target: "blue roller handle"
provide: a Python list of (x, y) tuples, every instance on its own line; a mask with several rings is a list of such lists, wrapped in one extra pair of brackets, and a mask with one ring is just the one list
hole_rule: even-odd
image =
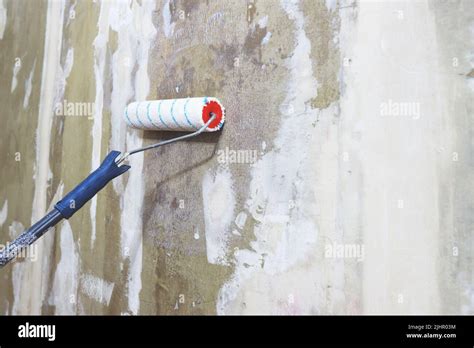
[(129, 170), (131, 166), (125, 165), (117, 166), (115, 159), (120, 155), (120, 151), (111, 151), (107, 156), (99, 167), (55, 205), (54, 209), (25, 231), (12, 242), (7, 244), (5, 248), (0, 253), (0, 267), (4, 266), (18, 255), (21, 250), (32, 244), (51, 228), (64, 218), (68, 219), (103, 188), (109, 181)]
[(117, 166), (115, 159), (120, 155), (120, 151), (111, 151), (104, 160), (100, 166), (61, 200), (55, 204), (55, 208), (59, 211), (63, 218), (68, 219), (103, 188), (109, 181), (129, 170), (131, 166), (125, 165)]

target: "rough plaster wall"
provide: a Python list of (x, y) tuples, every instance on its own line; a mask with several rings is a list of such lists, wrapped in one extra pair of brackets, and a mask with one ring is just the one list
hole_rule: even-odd
[[(4, 165), (0, 170), (0, 242), (5, 242), (39, 218), (57, 200), (96, 167), (111, 148), (121, 151), (177, 135), (127, 130), (120, 118), (124, 107), (129, 101), (194, 96), (217, 96), (226, 105), (227, 121), (221, 134), (208, 134), (133, 158), (131, 172), (116, 180), (66, 223), (47, 233), (35, 250), (37, 259), (21, 259), (1, 270), (0, 313), (115, 314), (200, 314), (269, 313), (273, 314), (374, 313), (473, 313), (473, 178), (472, 121), (474, 10), (472, 1), (427, 1), (373, 2), (292, 0), (218, 1), (40, 1), (31, 6), (22, 1), (1, 1), (0, 12), (1, 111), (0, 146)], [(58, 116), (53, 113), (55, 104), (63, 101), (95, 104), (86, 116)], [(355, 255), (330, 253), (341, 248), (359, 252)]]

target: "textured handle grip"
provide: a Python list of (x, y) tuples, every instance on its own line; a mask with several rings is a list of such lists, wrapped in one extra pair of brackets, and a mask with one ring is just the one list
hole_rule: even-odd
[(44, 217), (19, 236), (11, 243), (7, 243), (6, 247), (0, 250), (0, 268), (4, 266), (9, 262), (16, 257), (18, 253), (33, 243), (63, 218), (69, 218), (106, 185), (112, 179), (126, 172), (131, 167), (127, 165), (117, 166), (115, 160), (120, 153), (117, 151), (112, 151), (107, 156), (102, 163), (99, 168), (92, 173), (82, 182), (55, 205), (55, 208)]
[(12, 242), (7, 244), (0, 253), (0, 267), (4, 266), (13, 259), (24, 249), (35, 242), (38, 239), (52, 227), (56, 225), (62, 218), (61, 214), (54, 208), (52, 211), (25, 231)]
[(82, 182), (77, 186), (55, 205), (55, 207), (60, 213), (62, 217), (68, 219), (103, 188), (108, 182), (130, 169), (130, 166), (126, 165), (117, 166), (115, 160), (121, 152), (117, 151), (111, 151), (104, 160), (98, 169), (93, 172)]

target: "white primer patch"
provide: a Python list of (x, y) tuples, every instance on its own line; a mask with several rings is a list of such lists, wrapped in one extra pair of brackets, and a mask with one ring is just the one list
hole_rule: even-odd
[[(92, 138), (91, 171), (95, 170), (100, 166), (102, 155), (101, 151), (102, 139), (102, 120), (103, 110), (104, 92), (103, 88), (104, 84), (104, 73), (110, 24), (109, 21), (109, 15), (111, 3), (106, 1), (100, 3), (100, 13), (98, 23), (98, 33), (93, 43), (94, 49), (94, 72), (96, 89), (95, 94), (95, 100), (94, 104), (95, 110), (93, 117), (93, 124), (91, 132)], [(93, 249), (96, 238), (97, 195), (91, 199), (90, 211), (91, 225), (91, 249)]]
[(108, 306), (110, 301), (115, 284), (106, 281), (93, 275), (89, 274), (84, 274), (86, 275), (81, 276), (80, 283), (81, 290), (85, 295), (94, 300), (100, 303), (102, 303)]
[(54, 88), (55, 88), (54, 108), (58, 103), (62, 103), (66, 87), (67, 82), (67, 78), (68, 78), (72, 70), (74, 63), (74, 48), (70, 47), (67, 52), (65, 60), (63, 66), (59, 65), (58, 68), (57, 75)]
[(78, 248), (74, 240), (72, 229), (68, 220), (64, 220), (62, 223), (60, 233), (60, 245), (61, 257), (56, 269), (51, 294), (51, 299), (49, 302), (55, 306), (55, 314), (64, 315), (72, 315), (77, 314), (77, 295), (78, 289), (79, 263)]
[(241, 236), (241, 233), (238, 231), (234, 229), (232, 232), (233, 235), (237, 236)]
[[(150, 85), (148, 74), (148, 59), (150, 47), (156, 36), (156, 30), (151, 19), (155, 8), (155, 1), (143, 1), (141, 6), (136, 2), (131, 2), (131, 9), (128, 3), (124, 2), (115, 3), (110, 12), (110, 26), (118, 35), (117, 49), (112, 57), (113, 73), (113, 85), (111, 105), (112, 113), (112, 128), (111, 147), (115, 149), (132, 149), (141, 147), (143, 142), (141, 132), (134, 129), (127, 129), (122, 119), (126, 105), (133, 98), (138, 101), (146, 99), (149, 93)], [(127, 184), (124, 189), (123, 177), (118, 180), (114, 180), (114, 188), (122, 197), (121, 206), (122, 210), (121, 221), (121, 249), (123, 259), (129, 261), (128, 287), (128, 304), (131, 314), (138, 314), (140, 305), (139, 295), (141, 290), (142, 253), (143, 251), (142, 210), (144, 194), (143, 169), (143, 152), (130, 157), (129, 163), (133, 169), (129, 171)], [(134, 80), (133, 73), (138, 66)]]
[[(41, 91), (39, 100), (38, 125), (36, 132), (36, 155), (33, 175), (35, 183), (35, 188), (32, 209), (31, 223), (35, 223), (45, 215), (47, 206), (47, 191), (49, 183), (48, 178), (50, 174), (50, 154), (51, 134), (54, 106), (56, 81), (60, 64), (61, 48), (63, 33), (63, 24), (65, 3), (57, 1), (48, 1), (44, 52), (41, 83)], [(18, 308), (18, 314), (40, 314), (46, 287), (42, 285), (44, 259), (45, 237), (36, 242), (38, 261), (33, 263), (23, 263), (14, 269), (14, 272), (21, 267), (22, 277), (28, 278), (29, 287), (20, 287), (14, 294), (14, 307)]]
[(240, 212), (237, 216), (235, 220), (235, 223), (239, 229), (242, 229), (244, 227), (247, 220), (247, 214), (244, 212)]
[(325, 0), (325, 4), (327, 9), (330, 11), (334, 11), (336, 9), (337, 5), (337, 0)]
[[(253, 169), (249, 192), (249, 197), (246, 203), (248, 211), (257, 222), (254, 231), (256, 240), (252, 242), (250, 250), (236, 250), (234, 254), (235, 260), (235, 271), (232, 277), (220, 290), (216, 309), (219, 314), (244, 312), (239, 303), (239, 298), (246, 298), (246, 313), (279, 313), (282, 309), (276, 307), (266, 291), (275, 291), (274, 297), (281, 296), (286, 297), (298, 276), (297, 272), (286, 273), (290, 268), (294, 267), (312, 251), (317, 238), (317, 228), (313, 217), (315, 208), (310, 177), (306, 183), (300, 172), (304, 172), (303, 163), (309, 167), (312, 161), (308, 161), (307, 152), (310, 147), (311, 137), (301, 136), (301, 129), (313, 130), (311, 123), (316, 119), (317, 111), (309, 108), (306, 102), (316, 95), (318, 83), (313, 76), (310, 54), (311, 44), (304, 31), (304, 16), (295, 1), (282, 1), (282, 6), (294, 22), (296, 29), (296, 46), (288, 64), (291, 73), (291, 77), (286, 98), (280, 109), (282, 116), (282, 125), (274, 142), (273, 150), (262, 156)], [(305, 300), (309, 302), (314, 298), (314, 289), (309, 289), (305, 294)], [(300, 206), (292, 204), (295, 194), (306, 203)], [(317, 280), (318, 274), (316, 270), (311, 276)], [(284, 279), (281, 274), (287, 275)]]
[(35, 58), (33, 65), (33, 66), (27, 79), (25, 82), (25, 91), (23, 103), (23, 108), (26, 109), (29, 105), (29, 100), (31, 95), (32, 89), (32, 82), (36, 66), (36, 60)]
[(18, 63), (15, 59), (13, 67), (13, 72), (11, 86), (11, 93), (13, 93), (14, 92), (16, 88), (18, 83), (17, 76), (20, 70), (21, 70), (21, 65), (22, 67), (21, 61), (18, 61)]
[(474, 91), (474, 78), (468, 78), (467, 80), (467, 84), (473, 93)]
[(228, 265), (227, 256), (227, 245), (230, 232), (230, 225), (234, 216), (235, 200), (232, 186), (233, 183), (230, 171), (226, 169), (219, 168), (214, 177), (208, 172), (204, 176), (202, 184), (202, 188), (204, 215), (205, 225), (206, 229), (205, 233), (207, 252), (207, 258), (209, 263), (214, 264)]
[(170, 10), (170, 0), (166, 0), (163, 7), (163, 28), (165, 36), (168, 38), (173, 34), (175, 23), (172, 22)]
[[(12, 267), (12, 285), (13, 293), (15, 294), (19, 293), (22, 287), (24, 275), (24, 268), (22, 263), (14, 263)], [(21, 313), (20, 306), (19, 302), (14, 300), (12, 305), (11, 314), (12, 315), (17, 315)]]
[[(12, 281), (14, 298), (12, 306), (13, 306), (11, 314), (24, 314), (24, 303), (17, 300), (17, 294), (24, 289), (23, 280), (26, 276), (24, 275), (28, 263), (21, 262), (23, 263), (14, 263), (12, 270)], [(41, 260), (42, 270), (40, 273), (42, 277), (41, 284), (41, 291), (35, 290), (42, 293), (44, 301), (49, 281), (51, 258), (51, 253), (46, 251)], [(10, 240), (13, 240), (26, 230), (22, 222), (13, 221), (9, 228), (9, 236)], [(51, 252), (54, 238), (54, 233), (55, 227), (41, 238), (41, 243), (43, 243), (44, 249)], [(48, 211), (52, 210), (55, 203), (62, 197), (64, 185), (61, 181), (54, 195), (48, 208)], [(38, 261), (38, 257), (37, 253), (33, 254), (29, 250), (26, 255), (30, 255), (30, 260), (36, 262)], [(39, 247), (39, 241), (37, 241), (34, 246), (38, 251)]]
[[(41, 289), (42, 297), (41, 301), (44, 302), (48, 301), (48, 297), (47, 299), (49, 288), (50, 278), (55, 275), (51, 275), (51, 265), (56, 263), (53, 259), (53, 252), (55, 245), (55, 237), (56, 231), (60, 231), (61, 226), (62, 225), (58, 224), (40, 238), (43, 245), (44, 252), (41, 261), (42, 270)], [(53, 209), (55, 204), (63, 197), (64, 184), (61, 180), (47, 209), (49, 212)], [(65, 301), (69, 301), (71, 299), (62, 299)]]
[(4, 31), (6, 26), (7, 20), (7, 10), (5, 6), (5, 0), (0, 0), (0, 40), (2, 40), (4, 35)]
[(261, 18), (258, 22), (258, 26), (261, 28), (266, 28), (268, 23), (268, 15), (265, 15), (265, 16)]
[(262, 45), (267, 45), (272, 35), (272, 33), (268, 31), (264, 37), (261, 42)]
[(8, 212), (8, 200), (5, 200), (5, 201), (1, 210), (0, 211), (0, 229), (6, 221), (7, 220)]

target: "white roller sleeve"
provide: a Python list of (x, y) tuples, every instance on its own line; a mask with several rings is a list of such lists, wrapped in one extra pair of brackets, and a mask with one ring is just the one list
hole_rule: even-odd
[(224, 122), (225, 111), (223, 106), (216, 98), (208, 97), (202, 97), (200, 98), (191, 98), (133, 102), (126, 107), (124, 117), (128, 125), (135, 128), (147, 130), (195, 131), (202, 127), (209, 120), (212, 112), (218, 117), (206, 128), (205, 132), (211, 132), (219, 130), (222, 126)]

